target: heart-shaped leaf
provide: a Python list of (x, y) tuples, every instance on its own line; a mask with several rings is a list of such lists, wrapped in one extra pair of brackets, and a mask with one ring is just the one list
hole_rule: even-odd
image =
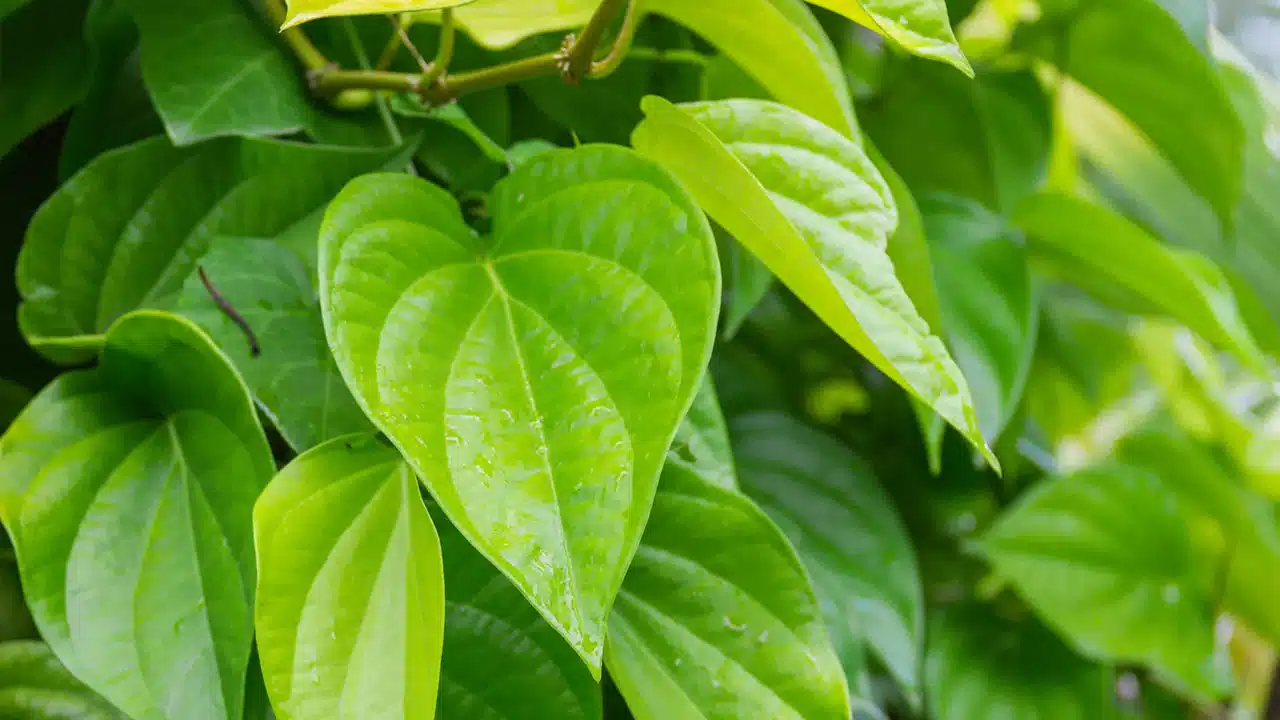
[(188, 149), (176, 149), (165, 138), (154, 138), (101, 155), (61, 187), (41, 208), (28, 227), (17, 269), (17, 286), (24, 299), (18, 313), (23, 333), (35, 349), (59, 362), (78, 363), (91, 359), (102, 341), (102, 334), (115, 319), (132, 309), (163, 306), (179, 291), (216, 235), (268, 238), (297, 250), (304, 260), (314, 261), (316, 231), (326, 202), (352, 177), (387, 165), (398, 153), (393, 150), (369, 151), (328, 148), (269, 140), (223, 139)]
[(435, 715), (445, 617), (444, 578), (439, 539), (421, 496), (418, 481), (395, 449), (369, 435), (352, 435), (332, 440), (296, 458), (274, 478), (254, 507), (254, 525), (259, 571), (256, 614), (257, 644), (271, 704), (281, 720), (329, 717), (393, 717), (429, 720)]
[(282, 30), (308, 21), (326, 17), (381, 14), (395, 14), (407, 12), (428, 12), (441, 10), (467, 4), (474, 0), (288, 0), (287, 5), (288, 14)]
[(13, 538), (26, 595), (43, 637), (76, 676), (133, 717), (235, 719), (241, 716), (251, 643), (254, 571), (251, 517), (253, 503), (275, 468), (249, 395), (227, 360), (193, 324), (176, 316), (140, 310), (122, 318), (109, 329), (97, 369), (65, 374), (38, 395), (0, 440), (0, 516)]
[(637, 720), (770, 718), (793, 720), (847, 720), (851, 714), (843, 672), (827, 635), (817, 600), (796, 554), (778, 528), (745, 496), (707, 481), (680, 464), (668, 464), (640, 547), (609, 619), (608, 670)]
[(861, 147), (830, 128), (786, 106), (754, 99), (695, 103), (677, 107), (658, 97), (647, 97), (643, 105), (647, 118), (634, 132), (633, 146), (671, 170), (687, 185), (709, 215), (762, 260), (767, 267), (839, 335), (889, 377), (923, 401), (970, 440), (995, 467), (997, 462), (983, 440), (965, 379), (940, 340), (919, 315), (897, 279), (884, 248), (898, 221), (889, 189)]
[(484, 241), (465, 226), (459, 206), (444, 190), (405, 175), (372, 175), (353, 181), (331, 204), (320, 234), (321, 301), (328, 340), (344, 378), (368, 416), (394, 441), (459, 530), (518, 586), (598, 674), (607, 611), (641, 535), (667, 449), (703, 378), (717, 319), (720, 279), (710, 227), (687, 193), (662, 168), (624, 148), (588, 145), (577, 150), (546, 152), (521, 167), (496, 187), (490, 204), (495, 234)]
[(74, 718), (78, 720), (123, 720), (125, 716), (74, 678), (61, 664), (45, 644), (33, 641), (16, 641), (0, 644), (0, 717), (37, 720), (45, 718)]

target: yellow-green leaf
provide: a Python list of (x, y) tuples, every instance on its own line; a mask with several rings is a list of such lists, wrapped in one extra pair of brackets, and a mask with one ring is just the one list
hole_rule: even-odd
[(814, 4), (845, 16), (866, 27), (885, 36), (915, 55), (944, 62), (953, 66), (972, 77), (973, 70), (958, 46), (949, 21), (945, 0), (809, 0)]
[[(495, 50), (506, 49), (529, 37), (540, 34), (577, 28), (585, 25), (599, 4), (600, 0), (481, 0), (458, 9), (455, 14), (456, 21), (476, 42), (487, 48)], [(434, 4), (442, 8), (445, 4), (460, 5), (458, 1), (438, 0)], [(416, 18), (426, 22), (438, 20), (436, 15), (423, 15)]]
[(474, 0), (288, 0), (288, 14), (282, 30), (312, 20), (327, 17), (380, 14), (394, 14), (421, 11), (435, 11), (467, 4)]

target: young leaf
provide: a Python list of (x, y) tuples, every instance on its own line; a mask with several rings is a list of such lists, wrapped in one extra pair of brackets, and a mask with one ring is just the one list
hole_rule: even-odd
[(318, 18), (360, 15), (395, 14), (407, 12), (430, 12), (467, 4), (474, 0), (288, 0), (287, 5), (288, 14), (282, 30)]
[[(326, 343), (320, 309), (309, 270), (292, 250), (272, 241), (252, 238), (214, 238), (209, 251), (200, 261), (199, 269), (188, 277), (172, 309), (195, 321), (209, 334), (234, 363), (258, 402), (292, 448), (300, 453), (334, 437), (372, 429), (344, 383)], [(227, 310), (234, 310), (249, 328), (241, 327)]]
[(893, 505), (866, 464), (840, 443), (780, 413), (750, 413), (733, 421), (732, 434), (742, 487), (786, 533), (813, 581), (820, 599), (833, 607), (829, 629), (834, 637), (843, 632), (865, 640), (908, 694), (918, 702), (920, 690), (919, 670), (923, 636), (923, 596), (913, 548)]
[(189, 3), (166, 0), (122, 0), (139, 27), (143, 79), (175, 145), (192, 144), (211, 137), (234, 135), (287, 134), (304, 128), (310, 115), (310, 106), (299, 70), (279, 47), (249, 3), (238, 0), (205, 0)]
[(243, 708), (245, 675), (251, 647), (254, 570), (251, 516), (253, 503), (275, 467), (248, 393), (228, 362), (193, 324), (175, 316), (141, 310), (121, 318), (109, 329), (97, 369), (65, 374), (38, 395), (0, 440), (0, 516), (13, 538), (27, 598), (42, 635), (74, 675), (133, 717), (239, 719)]
[(1035, 487), (984, 536), (982, 547), (1001, 577), (1007, 578), (1047, 623), (1084, 654), (1104, 662), (1134, 662), (1146, 664), (1175, 686), (1205, 700), (1222, 696), (1229, 682), (1214, 657), (1215, 588), (1219, 580), (1220, 534), (1216, 540), (1198, 519), (1198, 512), (1188, 498), (1170, 490), (1154, 471), (1117, 463), (1088, 470)]
[(41, 719), (46, 718), (75, 718), (79, 720), (124, 720), (125, 716), (74, 678), (61, 664), (45, 644), (34, 641), (15, 641), (0, 644), (0, 717)]
[(898, 220), (887, 185), (859, 146), (824, 125), (784, 106), (752, 99), (674, 106), (659, 97), (645, 98), (646, 120), (636, 129), (632, 145), (673, 171), (690, 189), (708, 214), (755, 254), (827, 324), (889, 377), (925, 402), (984, 452), (993, 466), (997, 463), (982, 439), (965, 380), (944, 347), (916, 311), (895, 276), (884, 247)]
[(0, 158), (28, 136), (80, 101), (87, 91), (92, 58), (84, 36), (85, 17), (91, 0), (41, 0), (25, 7), (4, 20), (0, 28), (0, 117)]
[(827, 8), (889, 38), (909, 52), (927, 58), (944, 62), (972, 77), (974, 73), (957, 43), (950, 24), (945, 0), (810, 0), (814, 4)]
[(33, 347), (58, 362), (79, 363), (91, 358), (102, 341), (102, 333), (120, 315), (136, 308), (162, 306), (176, 296), (215, 236), (265, 237), (297, 250), (308, 264), (314, 264), (315, 235), (325, 204), (350, 178), (386, 165), (398, 154), (396, 150), (349, 150), (257, 139), (224, 139), (187, 149), (175, 149), (165, 138), (154, 138), (100, 156), (66, 183), (44, 204), (29, 225), (17, 267), (17, 286), (24, 300), (18, 309), (22, 331)]
[(429, 720), (435, 716), (445, 618), (444, 574), (439, 540), (414, 475), (395, 449), (371, 435), (348, 435), (326, 443), (296, 458), (273, 479), (253, 509), (259, 573), (256, 613), (257, 643), (272, 707), (282, 720), (328, 717), (390, 717)]
[(931, 617), (925, 675), (929, 706), (936, 717), (952, 720), (1020, 720), (1042, 718), (1057, 720), (1096, 720), (1117, 716), (1110, 674), (1101, 666), (1083, 659), (1033, 618), (1013, 621), (999, 617), (989, 609), (976, 605), (964, 605), (936, 613)]
[[(602, 0), (482, 0), (463, 5), (455, 10), (456, 22), (481, 46), (494, 50), (506, 49), (525, 39), (539, 34), (579, 28), (586, 24)], [(424, 22), (439, 21), (439, 13), (425, 13), (414, 18)]]
[(751, 501), (736, 492), (716, 486), (679, 465), (668, 465), (641, 545), (609, 619), (609, 639), (606, 656), (609, 672), (637, 720), (771, 718), (795, 720), (845, 720), (851, 716), (848, 693), (840, 666), (825, 631), (818, 605), (804, 570), (785, 537)]
[(1012, 232), (1003, 221), (972, 201), (938, 194), (922, 198), (921, 207), (933, 257), (938, 261), (934, 272), (948, 341), (972, 390), (983, 436), (993, 440), (1000, 437), (1018, 408), (1034, 356), (1040, 316), (1040, 291), (1030, 272), (1024, 249), (1013, 240)]
[(329, 207), (320, 236), (321, 300), (327, 337), (346, 382), (370, 419), (399, 447), (457, 528), (518, 586), (598, 674), (607, 611), (642, 531), (666, 451), (703, 378), (717, 319), (720, 279), (710, 227), (684, 190), (664, 170), (629, 150), (604, 145), (539, 154), (498, 185), (490, 203), (495, 236), (483, 242), (468, 229), (452, 196), (424, 181), (404, 175), (370, 175), (352, 182)]
[(1033, 259), (1078, 285), (1104, 292), (1114, 286), (1132, 295), (1147, 309), (1167, 314), (1254, 368), (1262, 368), (1263, 358), (1237, 305), (1230, 286), (1220, 269), (1206, 258), (1190, 251), (1167, 247), (1126, 218), (1084, 200), (1065, 195), (1041, 194), (1021, 203), (1013, 221), (1027, 234)]

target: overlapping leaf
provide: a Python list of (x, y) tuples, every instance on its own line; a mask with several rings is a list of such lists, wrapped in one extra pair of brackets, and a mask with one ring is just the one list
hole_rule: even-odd
[(85, 17), (92, 3), (88, 0), (42, 0), (20, 8), (0, 26), (0, 108), (0, 158), (29, 135), (67, 110), (85, 96), (93, 57), (84, 35)]
[(136, 308), (161, 306), (173, 299), (215, 236), (270, 238), (297, 251), (308, 265), (314, 265), (316, 232), (325, 204), (350, 177), (382, 167), (395, 157), (395, 151), (345, 150), (258, 139), (225, 139), (188, 149), (174, 148), (165, 138), (153, 138), (100, 156), (60, 188), (42, 207), (28, 227), (17, 269), (17, 286), (24, 300), (19, 308), (20, 325), (29, 343), (55, 361), (74, 363), (90, 358), (102, 341), (102, 333), (120, 315)]
[(960, 49), (951, 28), (946, 0), (809, 0), (815, 4), (839, 13), (889, 38), (908, 51), (920, 56), (944, 62), (972, 77), (973, 71)]
[(34, 641), (0, 642), (0, 716), (20, 719), (73, 718), (80, 720), (124, 720), (125, 716), (74, 678), (61, 664), (45, 644)]
[(818, 604), (801, 564), (783, 535), (747, 497), (707, 481), (681, 465), (668, 465), (641, 545), (609, 618), (608, 669), (637, 720), (699, 717), (714, 720), (754, 717), (794, 720), (846, 720), (851, 714), (843, 673), (826, 633)]
[(738, 489), (732, 449), (727, 427), (711, 380), (708, 376), (696, 395), (692, 406), (678, 430), (666, 463), (676, 463), (685, 465), (709, 482), (728, 489)]
[(499, 184), (490, 203), (495, 235), (484, 241), (467, 229), (455, 200), (434, 185), (403, 175), (372, 175), (353, 182), (332, 202), (321, 231), (321, 301), (328, 340), (347, 384), (370, 418), (398, 446), (458, 529), (520, 588), (598, 674), (607, 610), (639, 541), (666, 451), (703, 378), (717, 319), (720, 279), (710, 227), (684, 190), (658, 166), (623, 148), (588, 146), (538, 155)]
[(653, 96), (645, 101), (646, 120), (636, 130), (632, 144), (674, 172), (690, 189), (708, 214), (758, 257), (829, 326), (893, 380), (907, 389), (960, 431), (995, 463), (981, 436), (965, 379), (944, 347), (912, 305), (895, 276), (884, 247), (898, 220), (889, 189), (861, 148), (824, 125), (782, 105), (754, 100), (737, 100), (676, 106)]
[(436, 11), (470, 3), (474, 0), (289, 0), (287, 4), (288, 14), (283, 28), (288, 28), (308, 21), (326, 17)]
[(42, 635), (74, 675), (133, 717), (235, 719), (241, 716), (252, 635), (254, 570), (251, 516), (253, 502), (275, 469), (248, 393), (227, 361), (194, 325), (175, 316), (143, 311), (119, 319), (107, 334), (98, 369), (65, 374), (39, 394), (0, 440), (0, 517), (13, 538), (26, 594)]
[(259, 573), (256, 614), (257, 644), (273, 709), (282, 720), (327, 717), (388, 717), (429, 720), (435, 716), (445, 618), (444, 573), (438, 536), (422, 499), (416, 477), (394, 448), (369, 435), (350, 435), (330, 441), (298, 457), (274, 478), (254, 507), (254, 526)]

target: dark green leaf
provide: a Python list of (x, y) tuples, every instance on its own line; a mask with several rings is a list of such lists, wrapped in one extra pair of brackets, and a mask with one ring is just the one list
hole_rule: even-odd
[(124, 720), (125, 716), (78, 681), (62, 666), (46, 645), (32, 641), (0, 642), (0, 716), (17, 720)]
[(92, 65), (91, 53), (84, 35), (84, 20), (92, 0), (41, 0), (25, 6), (0, 23), (0, 109), (0, 156), (4, 155), (26, 137), (64, 112), (83, 98), (88, 88)]

